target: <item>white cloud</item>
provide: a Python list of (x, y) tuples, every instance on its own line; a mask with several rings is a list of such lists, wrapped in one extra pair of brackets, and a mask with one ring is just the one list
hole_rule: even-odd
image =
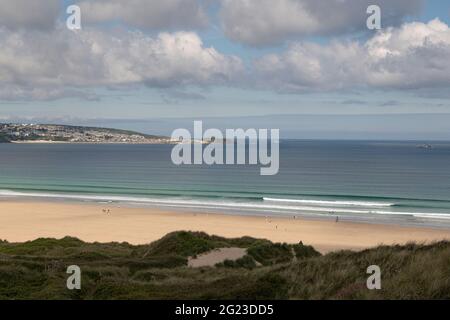
[(207, 24), (207, 16), (202, 5), (202, 1), (194, 0), (129, 0), (125, 1), (121, 0), (84, 0), (79, 2), (81, 9), (84, 21), (98, 23), (98, 22), (119, 21), (128, 25), (140, 28), (153, 29), (182, 28), (189, 28), (187, 29), (202, 27)]
[[(222, 0), (221, 17), (223, 27), (227, 36), (236, 41), (249, 45), (257, 46), (278, 44), (288, 39), (313, 35), (337, 35), (356, 31), (367, 30), (366, 25), (367, 16), (366, 11), (369, 5), (374, 4), (373, 0), (331, 0), (327, 1), (307, 0)], [(381, 7), (384, 27), (391, 25), (399, 25), (404, 17), (419, 12), (423, 0), (379, 0), (375, 2)]]
[[(61, 23), (57, 27), (41, 24), (35, 31), (32, 26), (37, 22), (30, 18), (27, 23), (19, 25), (11, 22), (6, 26), (4, 18), (0, 24), (0, 100), (36, 100), (57, 99), (63, 97), (82, 97), (86, 99), (96, 99), (95, 92), (98, 87), (130, 88), (141, 85), (169, 88), (176, 93), (184, 86), (232, 85), (238, 87), (252, 88), (257, 87), (285, 92), (300, 92), (373, 88), (436, 90), (450, 86), (450, 28), (444, 23), (436, 19), (428, 23), (414, 22), (384, 29), (365, 42), (336, 39), (326, 44), (307, 42), (293, 42), (283, 53), (266, 55), (256, 61), (247, 74), (240, 58), (223, 54), (211, 47), (205, 46), (199, 36), (192, 32), (161, 33), (154, 37), (139, 31), (116, 30), (115, 34), (87, 27), (80, 32), (70, 32)], [(306, 15), (305, 20), (295, 22), (304, 29), (317, 27), (314, 21), (309, 21)], [(275, 16), (279, 14), (281, 4), (292, 0), (280, 0), (274, 7)], [(287, 5), (284, 9), (287, 20), (291, 20), (289, 13), (298, 14)], [(270, 25), (271, 17), (263, 20)], [(247, 6), (253, 4), (253, 0), (247, 0)], [(261, 30), (267, 27), (261, 23)], [(237, 0), (223, 0), (230, 2)]]
[(293, 92), (304, 92), (314, 90), (330, 90), (368, 88), (397, 89), (417, 89), (446, 87), (450, 86), (450, 28), (444, 23), (436, 19), (427, 23), (414, 22), (405, 24), (398, 28), (389, 28), (376, 34), (373, 38), (362, 44), (355, 41), (334, 41), (325, 45), (314, 43), (302, 42), (293, 44), (282, 54), (266, 55), (255, 62), (255, 69), (261, 84), (280, 91)]
[(51, 29), (54, 25), (57, 19), (60, 8), (60, 0), (41, 0), (37, 1), (31, 0), (0, 0), (0, 27), (6, 27), (12, 29)]
[[(236, 57), (223, 55), (213, 48), (205, 47), (197, 34), (189, 32), (163, 33), (154, 38), (139, 32), (125, 32), (113, 36), (108, 33), (86, 29), (78, 33), (73, 32), (61, 27), (47, 33), (39, 32), (10, 32), (5, 29), (0, 29), (0, 85), (0, 98), (13, 100), (22, 99), (53, 99), (65, 96), (78, 96), (87, 88), (94, 88), (102, 86), (115, 86), (126, 87), (136, 85), (143, 85), (159, 87), (178, 87), (188, 85), (200, 86), (227, 83), (242, 70), (242, 61)], [(86, 96), (92, 98), (92, 93)]]

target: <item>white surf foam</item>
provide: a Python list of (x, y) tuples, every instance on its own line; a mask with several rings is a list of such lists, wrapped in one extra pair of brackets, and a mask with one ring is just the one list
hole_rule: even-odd
[[(338, 207), (311, 206), (293, 205), (281, 205), (285, 202), (291, 202), (290, 199), (273, 199), (276, 201), (266, 200), (272, 198), (264, 198), (265, 202), (238, 202), (211, 200), (181, 199), (167, 198), (151, 198), (107, 195), (81, 195), (53, 193), (25, 192), (19, 192), (7, 190), (0, 190), (0, 196), (7, 197), (33, 197), (40, 198), (69, 199), (100, 202), (115, 202), (142, 203), (160, 205), (171, 207), (189, 208), (228, 209), (233, 209), (258, 210), (267, 212), (274, 211), (281, 211), (287, 214), (317, 213), (330, 215), (343, 214), (398, 216), (407, 216), (419, 218), (434, 219), (450, 219), (450, 214), (438, 213), (407, 212), (385, 211), (357, 208), (359, 209), (353, 209)], [(293, 200), (292, 203), (305, 204), (316, 204), (317, 200)], [(362, 203), (348, 202), (337, 202), (342, 206), (350, 206), (349, 203), (355, 206), (363, 206)], [(318, 201), (320, 205), (324, 202), (328, 205), (337, 203), (334, 201)], [(377, 207), (381, 207), (380, 203), (378, 203)], [(390, 205), (386, 203), (386, 207)]]
[(395, 205), (392, 203), (371, 202), (351, 201), (331, 201), (319, 200), (297, 199), (283, 199), (264, 197), (263, 200), (269, 202), (274, 202), (295, 203), (299, 203), (315, 205), (324, 206), (322, 205), (329, 206), (347, 206), (368, 207), (391, 207)]

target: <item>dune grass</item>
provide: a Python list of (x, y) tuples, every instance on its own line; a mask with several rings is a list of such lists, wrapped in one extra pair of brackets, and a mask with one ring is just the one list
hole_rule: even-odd
[[(151, 244), (135, 246), (125, 243), (86, 243), (74, 238), (67, 237), (59, 240), (51, 239), (40, 239), (24, 243), (0, 242), (0, 299), (450, 299), (450, 243), (442, 242), (429, 245), (411, 244), (403, 246), (384, 246), (360, 252), (343, 251), (322, 256), (314, 248), (304, 245), (275, 244), (265, 240), (248, 238), (227, 239), (202, 233), (174, 232)], [(226, 261), (214, 267), (187, 268), (188, 258), (214, 249), (228, 247), (247, 248), (247, 255), (236, 261)], [(82, 289), (71, 291), (66, 288), (66, 270), (69, 265), (79, 265), (82, 271)], [(382, 289), (373, 291), (367, 289), (366, 284), (367, 277), (366, 270), (369, 265), (379, 265), (382, 271)]]

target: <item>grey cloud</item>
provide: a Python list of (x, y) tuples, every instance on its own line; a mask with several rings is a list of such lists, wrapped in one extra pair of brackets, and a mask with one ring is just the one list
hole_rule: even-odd
[(195, 92), (190, 92), (179, 90), (168, 90), (164, 92), (161, 94), (165, 97), (171, 97), (178, 100), (205, 100), (206, 98), (205, 96), (199, 93)]
[[(222, 0), (221, 19), (226, 35), (233, 40), (249, 45), (256, 46), (281, 44), (285, 40), (308, 36), (327, 35), (339, 35), (357, 31), (367, 31), (366, 22), (367, 17), (366, 10), (369, 5), (376, 4), (371, 0), (331, 0), (327, 1), (307, 0)], [(422, 6), (424, 0), (379, 0), (375, 3), (381, 7), (383, 27), (399, 25), (406, 16), (417, 14)]]
[(175, 28), (192, 29), (206, 26), (208, 20), (207, 15), (201, 1), (195, 0), (130, 0), (126, 1), (120, 0), (84, 0), (78, 2), (81, 8), (83, 20), (88, 23), (92, 23), (116, 21), (135, 27), (149, 29), (171, 29)]
[(47, 30), (53, 28), (61, 8), (61, 0), (0, 0), (0, 27), (6, 27), (13, 30), (20, 29), (30, 29)]
[(44, 86), (40, 87), (35, 87), (27, 85), (5, 84), (0, 89), (0, 99), (9, 104), (13, 104), (18, 102), (35, 101), (51, 101), (58, 100), (62, 98), (75, 98), (88, 101), (99, 101), (100, 97), (89, 90), (82, 90), (67, 88), (61, 86), (49, 87)]
[(368, 102), (361, 100), (357, 100), (351, 99), (349, 100), (345, 100), (340, 103), (343, 105), (366, 105), (367, 103)]
[(395, 100), (388, 100), (390, 101), (385, 101), (381, 103), (380, 102), (380, 106), (385, 107), (396, 106), (400, 105), (400, 102)]

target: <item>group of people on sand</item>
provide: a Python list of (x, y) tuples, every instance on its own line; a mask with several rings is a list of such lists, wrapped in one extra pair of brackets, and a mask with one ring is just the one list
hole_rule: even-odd
[(103, 213), (110, 214), (110, 209), (103, 209), (103, 211), (102, 209)]
[[(265, 216), (266, 220), (266, 222), (271, 223), (272, 221), (273, 220), (269, 219), (269, 216)], [(336, 215), (335, 222), (338, 223), (339, 221), (339, 217), (340, 216)], [(334, 212), (330, 212), (330, 214), (334, 215), (336, 213)], [(293, 217), (294, 220), (298, 217), (294, 216)], [(278, 229), (278, 225), (276, 225), (276, 229)]]

